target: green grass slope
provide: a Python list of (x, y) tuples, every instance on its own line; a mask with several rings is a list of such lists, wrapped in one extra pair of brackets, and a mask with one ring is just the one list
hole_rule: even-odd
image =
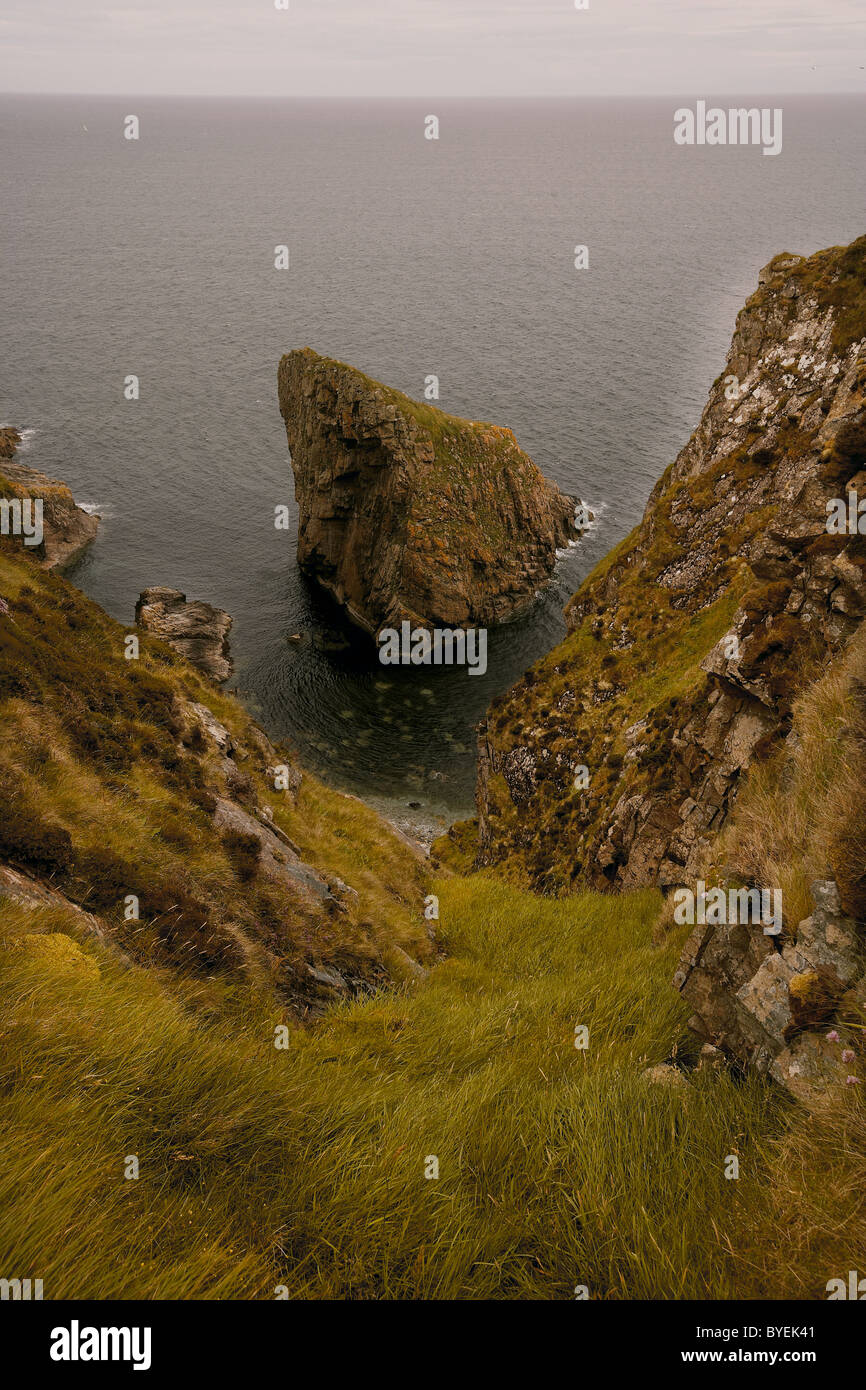
[[(828, 1125), (825, 1145), (759, 1081), (703, 1069), (679, 1086), (652, 1084), (644, 1069), (688, 1050), (681, 1003), (668, 986), (680, 942), (652, 948), (649, 925), (659, 904), (656, 894), (580, 895), (562, 903), (536, 898), (482, 877), (440, 883), (442, 937), (449, 953), (420, 985), (337, 1007), (311, 1031), (277, 1011), (205, 1015), (185, 998), (182, 976), (124, 967), (62, 914), (0, 906), (0, 1005), (4, 1037), (0, 1107), (0, 1170), (4, 1174), (0, 1242), (4, 1268), (45, 1280), (45, 1297), (245, 1297), (368, 1298), (572, 1298), (579, 1284), (594, 1298), (822, 1297), (826, 1281), (862, 1256), (862, 1199), (853, 1187), (851, 1129), (862, 1139), (863, 1105)], [(806, 1142), (817, 1145), (805, 1179), (797, 1166)], [(815, 1202), (833, 1203), (833, 1222), (815, 1221)], [(739, 1157), (740, 1179), (724, 1178), (727, 1155)], [(577, 1023), (590, 1029), (587, 1049), (573, 1046)], [(285, 1049), (274, 1046), (282, 1022), (289, 1028)], [(125, 1177), (131, 1155), (138, 1158), (139, 1177)], [(424, 1177), (435, 1155), (439, 1178)], [(839, 1149), (839, 1123), (850, 1141)]]

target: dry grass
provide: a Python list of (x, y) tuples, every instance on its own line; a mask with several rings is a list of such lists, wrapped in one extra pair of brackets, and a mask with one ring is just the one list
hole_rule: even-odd
[(846, 911), (865, 919), (864, 872), (866, 860), (866, 632), (861, 630), (843, 655), (795, 702), (792, 738), (766, 763), (754, 765), (737, 801), (731, 822), (712, 850), (713, 864), (732, 868), (746, 881), (782, 888), (786, 923), (794, 926), (813, 910), (809, 885), (817, 878), (835, 877), (839, 883)]
[[(655, 950), (648, 939), (656, 894), (579, 895), (564, 901), (544, 900), (479, 876), (440, 882), (442, 936), (449, 953), (420, 985), (338, 1007), (311, 1030), (261, 1006), (202, 1009), (198, 984), (172, 971), (122, 967), (62, 913), (30, 913), (0, 905), (0, 1011), (4, 1041), (0, 1081), (0, 1265), (20, 1277), (44, 1278), (46, 1297), (273, 1298), (279, 1285), (300, 1298), (571, 1299), (579, 1282), (596, 1298), (823, 1298), (827, 1280), (863, 1264), (866, 1114), (856, 1087), (833, 1099), (817, 1125), (759, 1080), (709, 1070), (676, 1088), (647, 1083), (644, 1068), (691, 1052), (682, 1003), (668, 984), (680, 941)], [(274, 1026), (289, 1024), (289, 1048), (274, 1048)], [(588, 1050), (573, 1047), (577, 1022), (589, 1027)], [(729, 1154), (740, 1157), (739, 1181), (723, 1176)], [(140, 1160), (138, 1179), (123, 1176), (130, 1154)], [(424, 1177), (431, 1155), (439, 1159), (438, 1179)]]

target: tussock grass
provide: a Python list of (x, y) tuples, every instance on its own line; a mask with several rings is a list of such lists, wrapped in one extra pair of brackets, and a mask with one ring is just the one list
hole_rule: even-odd
[[(3, 1057), (0, 1096), (0, 1251), (4, 1268), (44, 1279), (47, 1297), (265, 1297), (284, 1284), (292, 1296), (315, 1298), (569, 1298), (584, 1283), (594, 1298), (737, 1297), (748, 1291), (753, 1200), (767, 1208), (766, 1136), (782, 1124), (777, 1102), (762, 1081), (700, 1071), (682, 1089), (649, 1084), (644, 1068), (688, 1052), (681, 1001), (668, 985), (680, 943), (651, 947), (655, 893), (543, 900), (478, 876), (439, 884), (442, 936), (449, 953), (418, 986), (337, 1007), (312, 1030), (291, 1026), (288, 1050), (273, 1047), (275, 1016), (260, 1005), (230, 1017), (192, 1007), (196, 985), (167, 970), (123, 968), (59, 913), (26, 913), (7, 903), (0, 908)], [(33, 932), (58, 934), (60, 950), (32, 950)], [(724, 1161), (738, 1153), (745, 1180), (725, 1181)], [(589, 1049), (574, 1048), (575, 1024), (589, 1027)], [(139, 1157), (140, 1178), (124, 1179), (125, 1157)], [(439, 1179), (425, 1179), (425, 1161), (438, 1157)]]
[[(428, 873), (417, 855), (368, 808), (305, 775), (297, 801), (275, 791), (267, 767), (279, 758), (236, 699), (218, 690), (167, 647), (140, 632), (140, 661), (124, 660), (124, 629), (67, 582), (0, 548), (0, 589), (11, 609), (0, 617), (0, 861), (48, 879), (70, 899), (101, 915), (126, 948), (143, 964), (196, 962), (207, 975), (218, 965), (243, 991), (245, 974), (270, 991), (307, 989), (306, 961), (339, 965), (356, 978), (391, 971), (400, 979), (408, 967), (400, 952), (424, 959), (431, 953), (421, 914)], [(278, 826), (329, 882), (339, 877), (352, 890), (337, 917), (288, 884), (277, 887), (259, 872), (255, 851), (219, 833), (212, 820), (215, 797), (230, 794), (225, 770), (234, 771), (236, 794), (248, 808), (269, 807)], [(189, 714), (191, 703), (207, 706), (232, 736), (236, 759), (230, 764), (209, 746)], [(123, 902), (129, 893), (139, 898), (141, 922), (127, 922)]]
[(754, 764), (739, 795), (732, 820), (713, 849), (713, 863), (734, 868), (745, 880), (782, 889), (786, 923), (793, 927), (813, 910), (809, 886), (816, 878), (837, 878), (845, 909), (860, 920), (866, 915), (866, 802), (863, 795), (866, 778), (866, 632), (860, 630), (846, 650), (794, 704), (793, 737), (767, 762)]

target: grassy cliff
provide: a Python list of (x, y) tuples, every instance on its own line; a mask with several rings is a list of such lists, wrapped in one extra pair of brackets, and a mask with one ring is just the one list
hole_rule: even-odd
[[(123, 659), (125, 631), (69, 585), (6, 546), (0, 556), (0, 629), (2, 826), (0, 830), (0, 1025), (4, 1041), (0, 1098), (0, 1249), (5, 1267), (44, 1281), (46, 1297), (571, 1298), (579, 1285), (593, 1298), (823, 1297), (826, 1280), (856, 1265), (863, 1238), (864, 1108), (855, 1092), (827, 1095), (818, 1127), (765, 1082), (697, 1062), (683, 1003), (669, 986), (683, 931), (652, 941), (662, 898), (654, 891), (541, 899), (491, 876), (448, 877), (431, 886), (440, 900), (435, 955), (420, 910), (430, 885), (415, 855), (366, 808), (304, 776), (291, 793), (275, 793), (268, 768), (276, 754), (242, 709), (158, 643), (141, 636), (140, 661)], [(308, 865), (333, 885), (336, 907), (278, 888), (262, 875), (253, 843), (214, 828), (212, 803), (232, 797), (239, 807), (267, 809)], [(227, 759), (188, 712), (204, 708), (235, 746)], [(125, 892), (140, 896), (141, 920), (124, 920)], [(353, 984), (341, 997), (326, 984), (333, 970)], [(741, 1166), (736, 1182), (724, 1176), (733, 1155)]]
[(676, 886), (694, 880), (705, 848), (727, 821), (749, 768), (771, 756), (790, 734), (795, 701), (845, 647), (866, 615), (866, 538), (827, 532), (827, 503), (833, 498), (866, 492), (866, 237), (845, 248), (830, 248), (811, 257), (781, 255), (770, 262), (738, 318), (725, 368), (713, 385), (699, 426), (654, 489), (641, 522), (591, 573), (566, 608), (569, 635), (491, 706), (481, 728), (476, 820), (436, 844), (439, 859), (454, 866), (492, 867), (538, 892), (566, 894), (578, 887)]
[[(0, 613), (0, 860), (94, 916), (96, 928), (129, 959), (194, 974), (205, 989), (243, 990), (252, 981), (265, 998), (285, 999), (300, 1008), (323, 992), (310, 970), (335, 967), (360, 988), (411, 971), (410, 961), (431, 955), (423, 917), (425, 870), (419, 857), (366, 806), (295, 770), (288, 751), (277, 752), (237, 702), (144, 632), (124, 629), (63, 579), (41, 569), (9, 539), (0, 550), (0, 594), (8, 611)], [(125, 659), (127, 632), (137, 635), (139, 658)], [(277, 790), (276, 769), (285, 766), (291, 790)], [(257, 828), (277, 853), (266, 852), (256, 837)], [(129, 897), (137, 898), (136, 915), (129, 915)]]

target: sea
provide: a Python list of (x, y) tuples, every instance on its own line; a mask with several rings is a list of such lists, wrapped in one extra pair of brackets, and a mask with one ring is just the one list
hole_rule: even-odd
[[(230, 611), (235, 690), (272, 737), (289, 740), (304, 765), (424, 838), (472, 812), (476, 726), (488, 703), (563, 636), (562, 606), (594, 564), (639, 521), (653, 484), (688, 438), (724, 361), (738, 311), (772, 256), (843, 244), (866, 232), (866, 127), (863, 97), (705, 97), (712, 105), (780, 107), (784, 116), (782, 153), (767, 157), (759, 146), (677, 146), (673, 112), (694, 97), (514, 101), (329, 101), (130, 97), (0, 96), (2, 291), (0, 421), (26, 429), (23, 461), (67, 481), (79, 501), (102, 516), (99, 537), (69, 576), (122, 623), (132, 624), (137, 596), (147, 585), (169, 585)], [(545, 474), (587, 502), (597, 518), (589, 534), (565, 555), (527, 617), (489, 634), (488, 670), (382, 667), (374, 646), (297, 570), (294, 480), (276, 393), (281, 354), (306, 345), (416, 397), (438, 376), (441, 409), (510, 427)], [(275, 507), (290, 506), (290, 530), (274, 526)], [(288, 269), (274, 268), (280, 246), (288, 248)], [(587, 247), (588, 266), (576, 269), (576, 247)], [(126, 399), (131, 376), (139, 378), (138, 399)], [(436, 114), (439, 139), (425, 138)]]

